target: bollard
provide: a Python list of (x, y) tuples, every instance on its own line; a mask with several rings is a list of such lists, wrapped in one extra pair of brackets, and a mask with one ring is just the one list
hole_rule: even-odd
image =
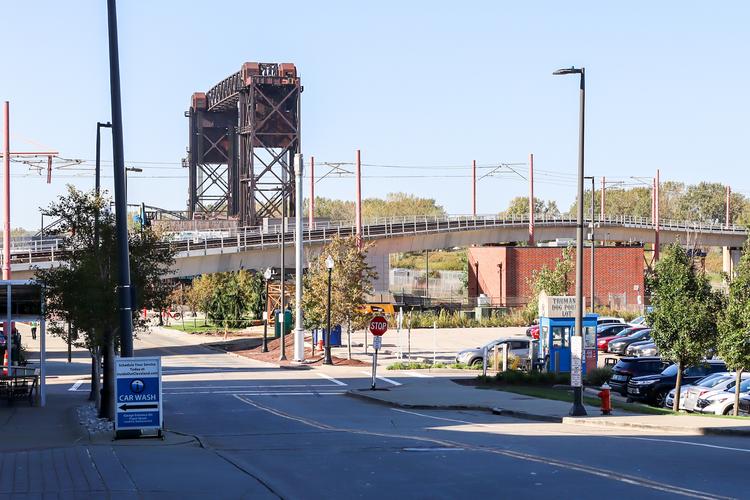
[(496, 373), (499, 372), (499, 361), (500, 359), (499, 354), (499, 350), (500, 346), (496, 344), (493, 348), (493, 369)]
[(503, 354), (502, 352), (503, 360), (503, 372), (506, 372), (508, 369), (508, 359), (509, 361), (508, 344), (504, 342), (503, 347)]
[(487, 375), (488, 351), (487, 346), (484, 346), (483, 351), (483, 377), (487, 378), (486, 377)]

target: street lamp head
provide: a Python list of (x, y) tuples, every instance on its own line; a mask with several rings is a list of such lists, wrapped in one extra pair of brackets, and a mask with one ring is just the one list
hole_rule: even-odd
[(264, 275), (265, 280), (267, 280), (267, 281), (271, 279), (273, 272), (273, 271), (270, 267), (265, 270)]
[(571, 67), (569, 68), (565, 68), (559, 69), (553, 72), (553, 75), (558, 76), (560, 75), (579, 74), (583, 73), (584, 69), (580, 68)]
[(138, 167), (127, 167), (125, 170), (133, 172), (143, 172), (143, 169)]
[(328, 270), (332, 270), (334, 266), (334, 261), (331, 255), (328, 255), (325, 261), (326, 267)]

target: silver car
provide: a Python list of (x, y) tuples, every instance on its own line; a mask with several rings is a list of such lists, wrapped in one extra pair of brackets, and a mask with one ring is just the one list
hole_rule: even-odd
[(659, 351), (655, 343), (651, 340), (647, 341), (636, 342), (630, 345), (626, 350), (626, 356), (643, 357), (659, 356)]
[(456, 356), (456, 362), (468, 365), (479, 365), (483, 363), (485, 347), (490, 356), (496, 345), (501, 350), (503, 344), (508, 344), (510, 354), (522, 359), (528, 358), (529, 352), (530, 339), (524, 338), (501, 338), (492, 341), (480, 347), (460, 351)]

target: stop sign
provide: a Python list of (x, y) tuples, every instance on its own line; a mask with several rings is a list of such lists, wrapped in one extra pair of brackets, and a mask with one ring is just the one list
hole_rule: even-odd
[(388, 327), (387, 321), (385, 317), (381, 316), (374, 316), (370, 321), (369, 326), (369, 330), (373, 335), (378, 336), (382, 336), (387, 331)]

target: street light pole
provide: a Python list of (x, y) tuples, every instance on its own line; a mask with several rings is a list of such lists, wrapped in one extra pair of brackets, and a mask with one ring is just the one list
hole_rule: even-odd
[(264, 274), (266, 289), (266, 305), (264, 313), (264, 325), (262, 347), (262, 352), (268, 352), (267, 335), (269, 316), (268, 309), (267, 305), (269, 300), (269, 283), (272, 276), (272, 270), (270, 267), (265, 270)]
[(586, 176), (585, 178), (591, 180), (591, 193), (590, 220), (591, 218), (590, 227), (590, 234), (589, 232), (591, 254), (590, 257), (590, 298), (591, 312), (595, 314), (595, 223), (594, 219), (595, 213), (595, 180), (594, 176)]
[(328, 365), (332, 365), (330, 338), (331, 334), (331, 298), (332, 276), (332, 272), (334, 265), (334, 259), (329, 255), (325, 261), (328, 272), (327, 303), (327, 326), (325, 338), (325, 353), (324, 364)]
[(123, 134), (118, 45), (116, 7), (116, 0), (107, 0), (108, 22), (109, 56), (112, 126), (113, 138), (113, 159), (115, 194), (118, 271), (119, 320), (122, 357), (133, 357), (132, 305), (127, 218), (127, 205), (125, 187)]
[[(100, 184), (101, 168), (100, 164), (101, 152), (101, 135), (100, 131), (102, 127), (109, 128), (112, 126), (110, 122), (103, 123), (101, 122), (97, 122), (96, 144), (95, 159), (95, 193), (98, 199), (100, 195)], [(95, 243), (95, 247), (98, 248), (99, 244), (99, 209), (97, 204), (95, 219), (94, 235)]]
[[(580, 348), (580, 352), (572, 354), (582, 356), (583, 296), (583, 226), (584, 169), (584, 142), (585, 120), (585, 68), (571, 68), (556, 70), (552, 75), (563, 75), (576, 74), (580, 75), (580, 88), (579, 93), (580, 97), (579, 120), (579, 159), (578, 163), (577, 196), (576, 253), (576, 280), (575, 284), (576, 298), (575, 327), (574, 336), (578, 337), (576, 350)], [(570, 411), (570, 416), (585, 416), (587, 413), (583, 405), (580, 367), (580, 363), (575, 367), (571, 362), (571, 384), (574, 390), (574, 399), (573, 406)], [(572, 373), (576, 367), (579, 373)]]

